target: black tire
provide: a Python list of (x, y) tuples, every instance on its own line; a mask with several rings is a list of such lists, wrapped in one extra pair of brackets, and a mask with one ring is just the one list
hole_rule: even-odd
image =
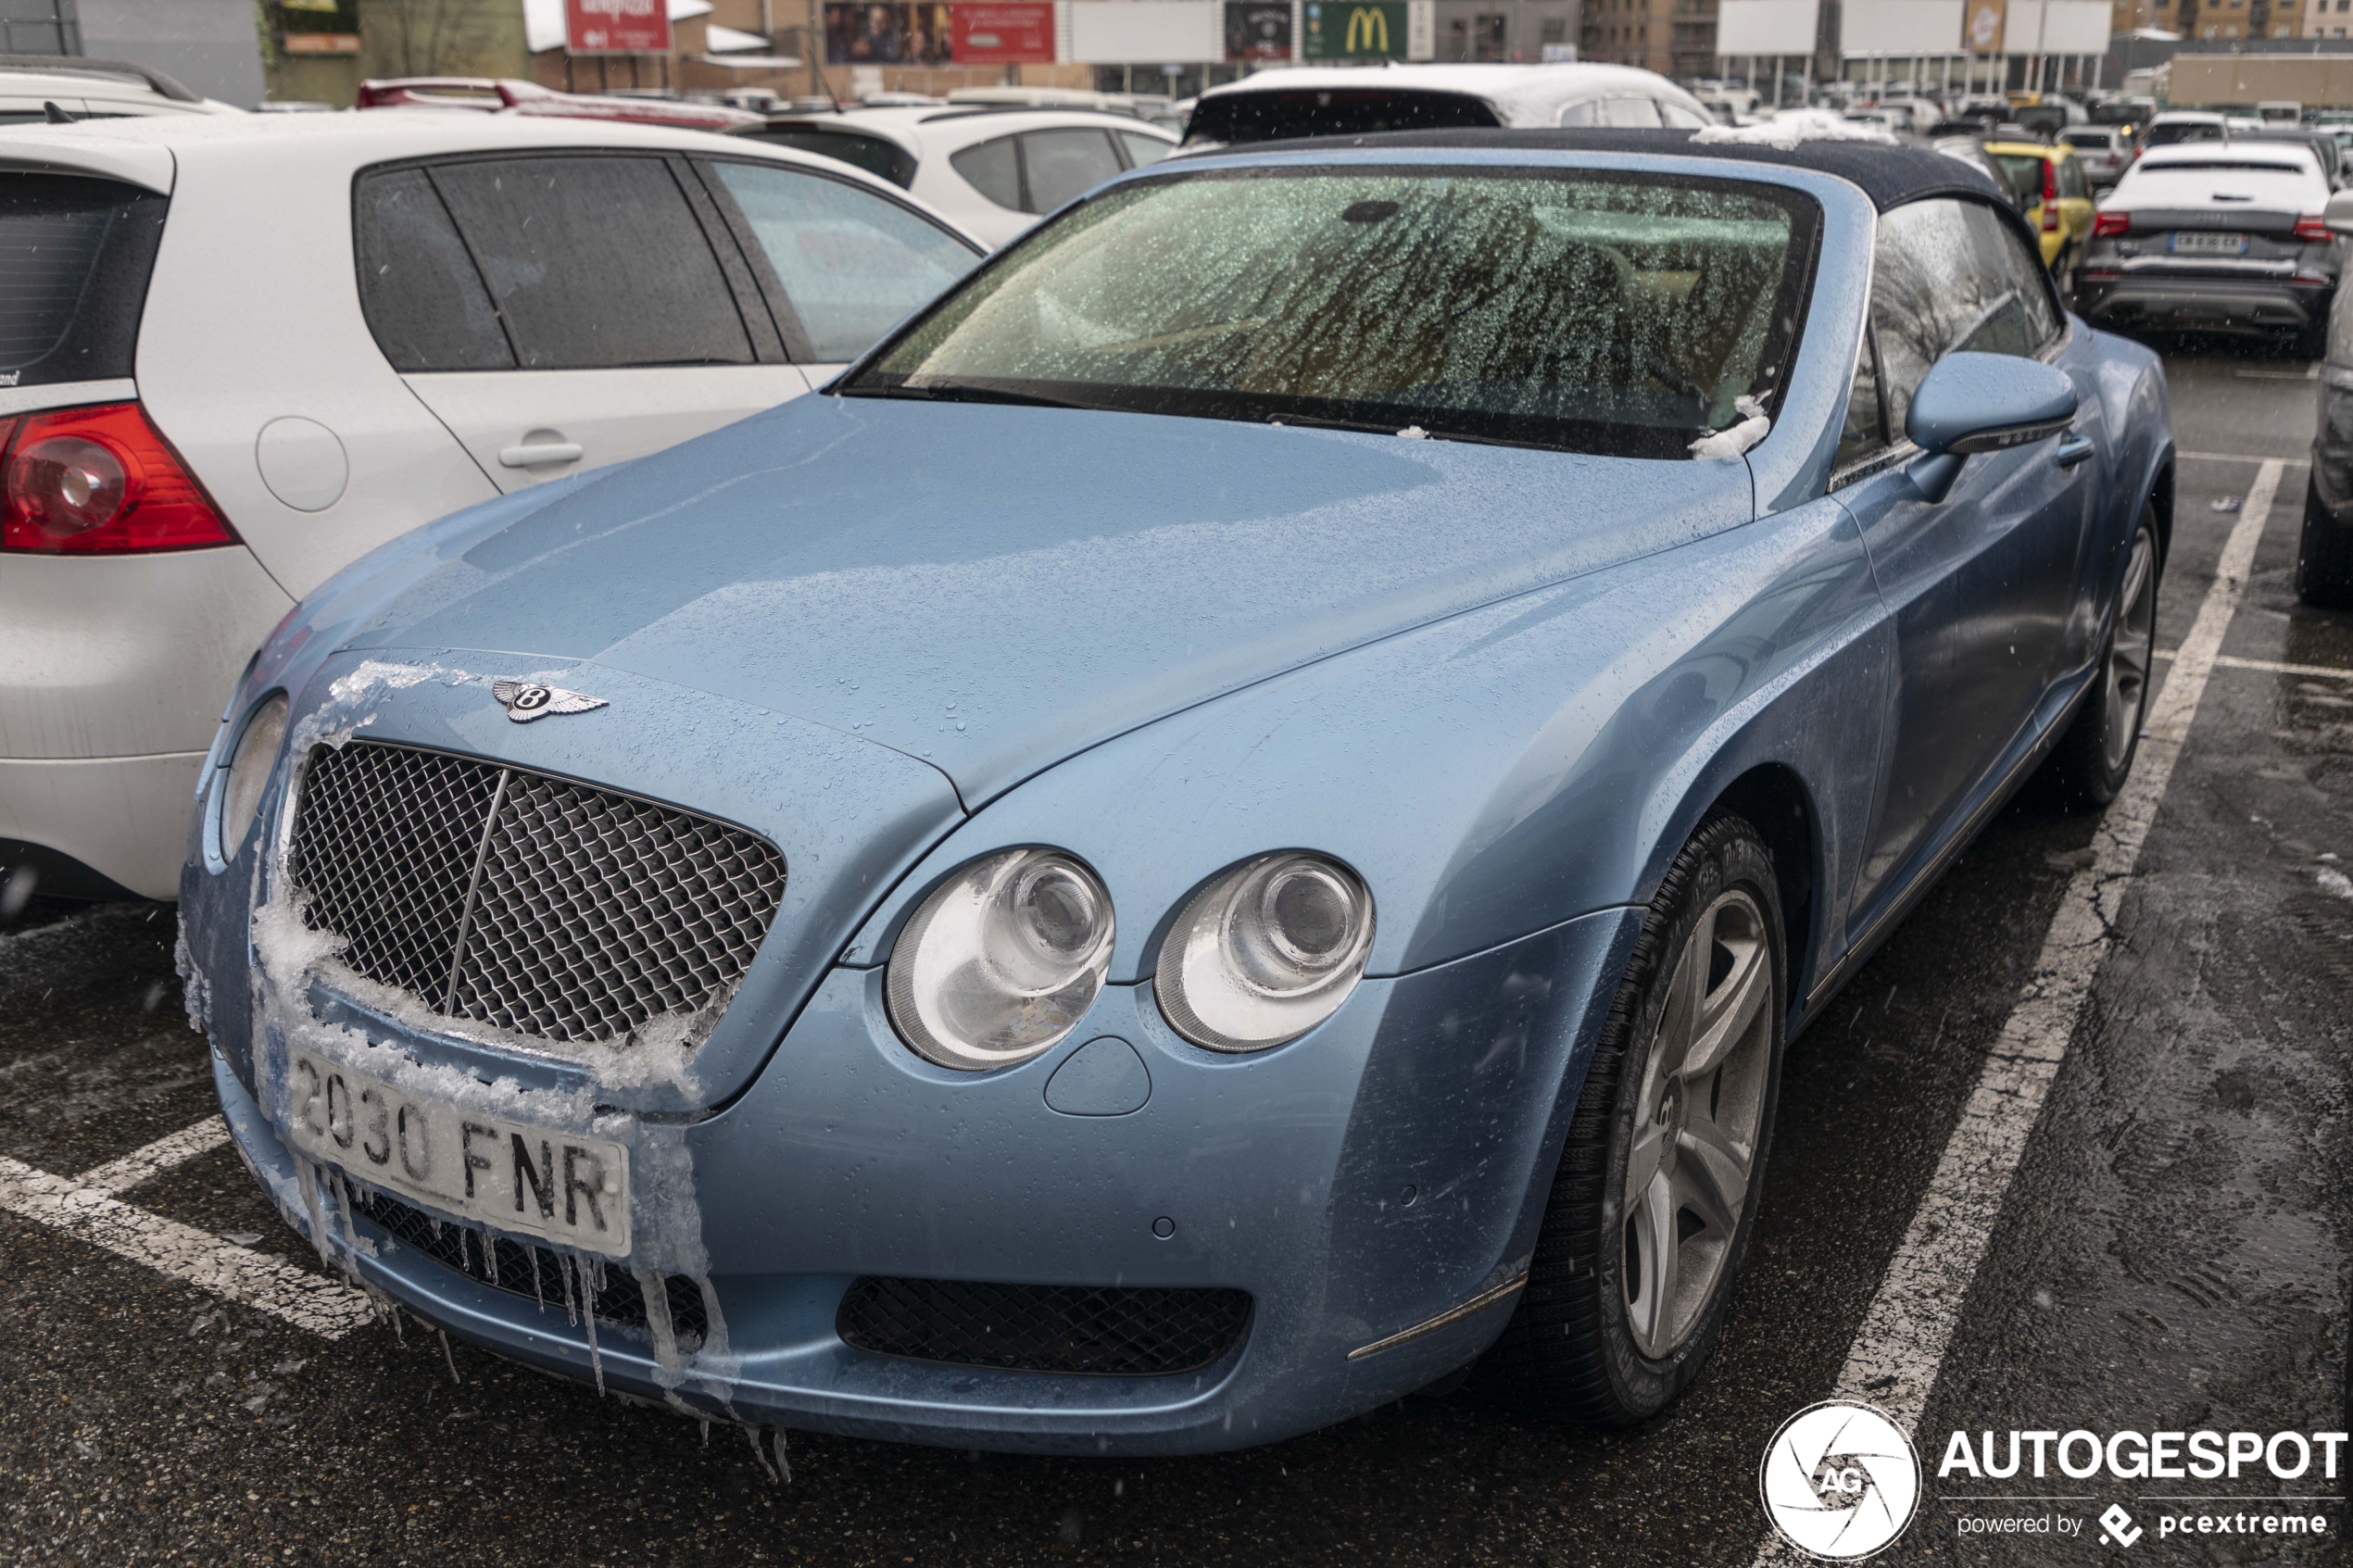
[(2312, 483), (2309, 478), (2296, 572), (2296, 596), (2307, 605), (2332, 609), (2353, 608), (2353, 528), (2334, 520)]
[[(2155, 642), (2155, 613), (2162, 563), (2153, 508), (2145, 507), (2131, 544), (2118, 606), (2093, 676), (2093, 689), (2045, 765), (2045, 779), (2066, 806), (2081, 809), (2098, 809), (2113, 800), (2130, 774), (2152, 693)], [(2145, 560), (2146, 576), (2136, 586), (2135, 573)]]
[[(1782, 919), (1770, 852), (1749, 822), (1721, 813), (1705, 821), (1668, 868), (1615, 998), (1570, 1124), (1524, 1291), (1513, 1317), (1478, 1372), (1488, 1393), (1521, 1408), (1584, 1425), (1612, 1429), (1639, 1424), (1664, 1411), (1690, 1386), (1719, 1338), (1761, 1189), (1777, 1102), (1788, 1003)], [(1671, 983), (1702, 918), (1727, 907), (1736, 895), (1752, 906), (1770, 990), (1762, 1002), (1764, 1026), (1740, 1051), (1763, 1051), (1761, 1064), (1743, 1055), (1744, 1073), (1761, 1066), (1761, 1085), (1753, 1088), (1757, 1116), (1745, 1189), (1704, 1298), (1688, 1315), (1689, 1328), (1659, 1357), (1638, 1346), (1628, 1283), (1640, 1275), (1622, 1196), (1636, 1133), (1636, 1110), (1662, 1036)], [(1678, 1096), (1672, 1121), (1662, 1104), (1656, 1124), (1680, 1131), (1699, 1095)], [(1707, 1117), (1713, 1125), (1733, 1056), (1722, 1057)], [(1691, 1211), (1678, 1209), (1671, 1223), (1680, 1230)], [(1721, 952), (1710, 937), (1711, 972)]]

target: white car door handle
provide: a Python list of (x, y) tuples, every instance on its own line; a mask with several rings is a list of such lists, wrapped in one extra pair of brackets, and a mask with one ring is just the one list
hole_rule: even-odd
[(531, 442), (503, 447), (498, 454), (498, 459), (503, 468), (517, 469), (568, 463), (580, 460), (584, 449), (576, 443), (548, 442)]

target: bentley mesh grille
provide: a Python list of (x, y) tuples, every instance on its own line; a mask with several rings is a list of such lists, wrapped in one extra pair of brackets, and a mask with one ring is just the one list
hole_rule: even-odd
[(1245, 1291), (1227, 1288), (1135, 1288), (1034, 1286), (862, 1276), (853, 1281), (837, 1311), (837, 1332), (844, 1342), (862, 1350), (934, 1361), (1045, 1373), (1123, 1375), (1166, 1375), (1198, 1369), (1220, 1359), (1242, 1336), (1252, 1301)]
[(781, 855), (761, 837), (711, 819), (544, 774), (406, 746), (359, 740), (315, 752), (299, 793), (288, 868), (309, 926), (347, 939), (342, 961), (359, 975), (412, 995), (434, 1011), (556, 1042), (615, 1041), (669, 1014), (695, 1020), (700, 1033), (748, 968), (776, 909), (786, 873)]
[[(444, 1222), (385, 1194), (366, 1191), (355, 1198), (355, 1211), (391, 1237), (447, 1267), (503, 1291), (534, 1298), (544, 1305), (576, 1311), (583, 1290), (593, 1296), (591, 1310), (598, 1320), (650, 1335), (648, 1305), (641, 1281), (628, 1270), (607, 1264), (598, 1284), (567, 1269), (560, 1255), (548, 1249)], [(702, 1291), (691, 1276), (674, 1274), (662, 1277), (673, 1335), (684, 1351), (698, 1348), (709, 1328)]]

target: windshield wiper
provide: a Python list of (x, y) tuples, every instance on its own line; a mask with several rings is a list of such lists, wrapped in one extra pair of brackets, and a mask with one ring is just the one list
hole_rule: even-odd
[(852, 384), (840, 390), (843, 396), (902, 397), (936, 401), (994, 404), (1082, 409), (1089, 405), (1043, 395), (971, 383), (949, 382), (928, 382), (920, 385), (903, 383), (894, 385)]

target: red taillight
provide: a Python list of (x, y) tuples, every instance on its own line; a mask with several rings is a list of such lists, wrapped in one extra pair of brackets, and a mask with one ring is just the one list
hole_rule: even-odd
[(2316, 215), (2306, 215), (2298, 219), (2294, 229), (2295, 236), (2299, 240), (2308, 243), (2322, 244), (2330, 242), (2335, 237), (2327, 226), (2322, 217)]
[(2131, 218), (2129, 213), (2121, 211), (2101, 211), (2095, 215), (2093, 233), (2095, 237), (2108, 237), (2120, 236), (2128, 232), (2131, 228)]
[(135, 402), (33, 414), (0, 427), (0, 550), (81, 554), (150, 552), (235, 544), (236, 537), (197, 483)]

